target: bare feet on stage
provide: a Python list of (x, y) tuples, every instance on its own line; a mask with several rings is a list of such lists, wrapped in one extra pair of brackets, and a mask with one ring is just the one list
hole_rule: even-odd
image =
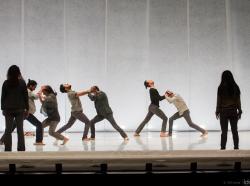
[(69, 138), (64, 137), (63, 143), (60, 145), (65, 145), (69, 140)]
[(90, 141), (94, 141), (95, 139), (96, 138), (91, 138), (93, 137), (89, 138)]
[(168, 137), (168, 134), (165, 132), (161, 132), (160, 135), (160, 137)]
[(42, 142), (36, 142), (32, 145), (41, 146), (46, 145)]
[(205, 137), (203, 138), (207, 137), (208, 133), (208, 131), (206, 131), (199, 137)]
[(129, 139), (130, 138), (126, 137), (125, 136), (124, 141), (129, 141)]
[(138, 133), (134, 133), (134, 137), (139, 137), (140, 135)]
[(87, 138), (82, 138), (82, 140), (83, 142), (90, 141), (90, 138), (85, 137)]

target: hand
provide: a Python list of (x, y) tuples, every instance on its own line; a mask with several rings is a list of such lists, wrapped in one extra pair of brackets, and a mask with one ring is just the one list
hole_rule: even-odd
[(3, 116), (7, 115), (6, 114), (6, 111), (4, 109), (2, 112)]
[(237, 115), (238, 117), (238, 119), (241, 119), (242, 111), (240, 109)]
[(217, 112), (215, 113), (216, 117), (217, 121), (220, 117), (220, 113), (218, 112)]

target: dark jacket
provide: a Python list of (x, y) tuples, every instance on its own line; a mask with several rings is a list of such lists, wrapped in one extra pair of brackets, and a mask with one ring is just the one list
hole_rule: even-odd
[(218, 87), (217, 98), (217, 102), (216, 113), (218, 114), (225, 110), (233, 109), (237, 109), (239, 113), (242, 113), (241, 106), (241, 104), (240, 95), (231, 96), (227, 95), (220, 94), (219, 89)]
[(94, 101), (96, 110), (98, 115), (100, 115), (104, 117), (106, 117), (108, 115), (113, 113), (112, 110), (109, 105), (107, 95), (103, 92), (101, 91), (97, 93), (97, 95), (88, 94), (89, 98), (93, 101)]
[(164, 96), (160, 96), (158, 90), (154, 88), (150, 88), (149, 92), (150, 92), (151, 105), (152, 104), (153, 104), (159, 107), (159, 102), (163, 100), (164, 98), (165, 100), (165, 96), (163, 95)]
[(25, 84), (24, 80), (19, 80), (19, 84), (16, 86), (11, 85), (9, 80), (5, 80), (2, 86), (1, 103), (1, 109), (4, 111), (20, 111), (29, 110), (28, 94), (26, 86), (26, 82)]

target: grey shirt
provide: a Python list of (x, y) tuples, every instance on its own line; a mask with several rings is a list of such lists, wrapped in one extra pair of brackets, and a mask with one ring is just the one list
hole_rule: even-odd
[(31, 90), (27, 89), (28, 90), (29, 104), (29, 112), (30, 114), (34, 114), (36, 112), (36, 108), (34, 100), (37, 100), (38, 99), (38, 95), (34, 94)]
[(77, 95), (77, 92), (70, 90), (72, 91), (67, 92), (68, 97), (71, 104), (71, 112), (83, 111), (82, 110), (82, 105), (80, 99)]

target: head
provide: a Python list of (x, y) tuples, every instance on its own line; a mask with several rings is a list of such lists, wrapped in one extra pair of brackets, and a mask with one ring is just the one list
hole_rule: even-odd
[(221, 78), (221, 82), (219, 88), (219, 94), (224, 95), (231, 96), (235, 96), (240, 94), (240, 90), (237, 84), (234, 79), (232, 72), (228, 70), (227, 70), (223, 72)]
[(97, 86), (92, 86), (91, 89), (91, 93), (94, 93), (95, 94), (100, 91), (99, 87)]
[(144, 83), (145, 88), (147, 89), (149, 87), (150, 88), (154, 86), (154, 81), (152, 80), (145, 80)]
[(65, 84), (61, 84), (60, 87), (60, 91), (63, 93), (65, 93), (69, 91), (70, 89), (71, 91), (71, 85), (67, 83)]
[(9, 67), (7, 74), (7, 80), (9, 80), (12, 84), (13, 85), (17, 85), (19, 80), (20, 78), (21, 80), (21, 73), (19, 67), (15, 65), (13, 65)]
[(41, 90), (44, 95), (47, 96), (50, 94), (54, 94), (56, 97), (57, 93), (52, 89), (52, 87), (48, 85), (45, 85), (41, 87)]
[(168, 90), (164, 93), (169, 97), (173, 97), (174, 95), (174, 93), (172, 91)]
[(37, 82), (34, 80), (32, 80), (28, 79), (27, 88), (32, 91), (34, 91), (35, 90), (37, 86)]

